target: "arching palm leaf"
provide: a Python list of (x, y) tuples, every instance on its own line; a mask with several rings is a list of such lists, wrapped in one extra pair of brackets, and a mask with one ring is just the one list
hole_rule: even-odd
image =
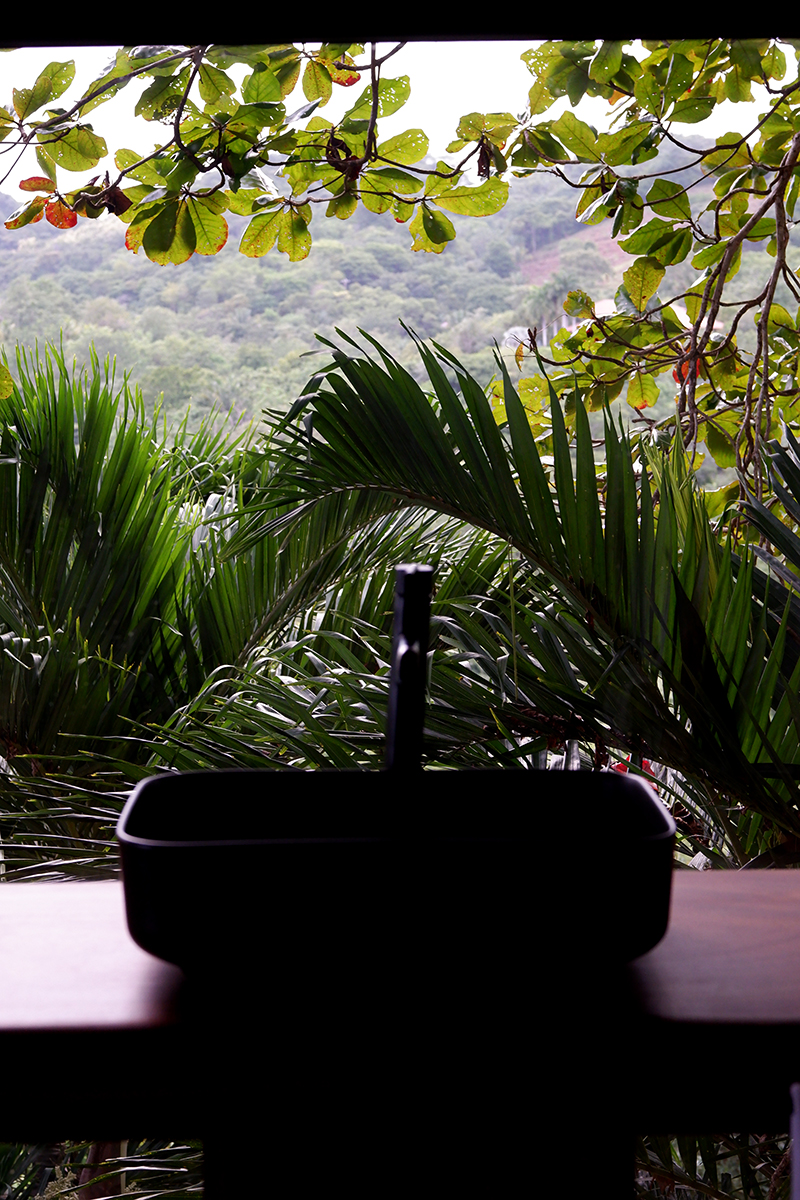
[[(363, 496), (364, 508), (389, 495), (402, 505), (452, 515), (508, 543), (524, 562), (523, 578), (532, 598), (523, 611), (515, 609), (517, 652), (538, 674), (538, 699), (519, 706), (509, 729), (525, 722), (534, 734), (565, 709), (586, 738), (642, 752), (681, 771), (702, 791), (725, 794), (784, 829), (795, 830), (793, 765), (799, 761), (796, 717), (789, 700), (800, 679), (769, 606), (761, 603), (766, 591), (750, 560), (741, 562), (717, 539), (680, 453), (654, 463), (657, 492), (624, 435), (606, 421), (606, 491), (600, 499), (586, 413), (577, 405), (575, 463), (558, 403), (553, 403), (553, 476), (551, 484), (510, 379), (504, 372), (507, 430), (499, 430), (482, 390), (449, 352), (418, 346), (431, 386), (429, 395), (373, 341), (379, 362), (348, 341), (347, 349), (334, 348), (331, 370), (317, 377), (282, 428), (283, 461), (260, 506), (254, 506), (228, 550), (232, 553), (268, 534), (288, 536), (319, 505), (343, 493)], [(785, 661), (793, 667), (791, 678), (782, 677)]]

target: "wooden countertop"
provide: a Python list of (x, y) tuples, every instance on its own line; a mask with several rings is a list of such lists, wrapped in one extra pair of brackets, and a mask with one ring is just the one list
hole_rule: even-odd
[[(537, 914), (531, 918), (531, 941), (521, 949), (533, 964), (532, 982), (517, 1010), (522, 1028), (515, 1070), (525, 1073), (532, 1044), (528, 1035), (543, 1031), (564, 1047), (558, 1069), (567, 1075), (591, 1069), (581, 1057), (593, 1043), (605, 1047), (596, 1069), (628, 1077), (629, 1119), (639, 1128), (701, 1132), (723, 1127), (788, 1128), (789, 1084), (800, 1077), (800, 870), (755, 872), (675, 872), (670, 929), (661, 944), (620, 972), (584, 979), (579, 948), (573, 953), (569, 987), (559, 994), (558, 966), (535, 960)], [(0, 1101), (0, 1127), (4, 1139), (30, 1141), (81, 1135), (124, 1137), (135, 1127), (150, 1137), (177, 1124), (174, 1136), (191, 1136), (204, 1119), (202, 1103), (215, 1062), (232, 1060), (224, 1039), (240, 1037), (238, 1053), (249, 1070), (248, 1029), (207, 1029), (198, 1053), (198, 1029), (185, 1019), (183, 973), (140, 950), (127, 933), (121, 883), (11, 883), (0, 885), (0, 1047), (7, 1086)], [(403, 1013), (389, 1009), (385, 1026), (388, 1046)], [(263, 1029), (253, 1030), (253, 1055), (266, 1054)], [(258, 1021), (270, 1029), (268, 1001), (258, 1011)], [(582, 1029), (574, 1050), (572, 1031)], [(315, 1054), (327, 1035), (320, 1032)], [(606, 1002), (597, 1006), (598, 988)]]

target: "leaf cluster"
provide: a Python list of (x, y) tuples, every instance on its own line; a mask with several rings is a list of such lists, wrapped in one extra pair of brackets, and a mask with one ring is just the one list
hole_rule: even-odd
[[(590, 410), (597, 410), (623, 391), (644, 422), (659, 393), (657, 377), (670, 370), (677, 385), (675, 415), (666, 422), (695, 453), (702, 442), (720, 467), (737, 467), (762, 496), (768, 483), (763, 464), (763, 444), (777, 433), (781, 419), (791, 425), (798, 421), (798, 284), (787, 258), (799, 181), (800, 125), (797, 79), (787, 77), (786, 44), (773, 39), (686, 39), (642, 43), (642, 56), (628, 53), (631, 42), (549, 42), (523, 56), (534, 77), (527, 118), (507, 149), (510, 166), (518, 176), (544, 169), (558, 172), (578, 193), (576, 217), (589, 225), (611, 220), (611, 234), (634, 259), (616, 296), (616, 312), (601, 316), (589, 295), (571, 291), (564, 309), (583, 323), (577, 333), (542, 351), (558, 373), (560, 392), (576, 390)], [(701, 123), (724, 101), (751, 101), (753, 82), (766, 88), (770, 104), (747, 135), (725, 134), (710, 147), (693, 149), (681, 140), (680, 125)], [(728, 299), (745, 243), (765, 243), (775, 262), (766, 285), (750, 299)], [(615, 115), (610, 131), (600, 133), (568, 110), (554, 120), (541, 118), (559, 97), (567, 96), (573, 108), (585, 94), (607, 98)], [(690, 258), (695, 278), (683, 293), (666, 300), (658, 291), (668, 270)], [(692, 154), (684, 168), (664, 174), (648, 167), (663, 144), (671, 144)], [(736, 335), (746, 319), (756, 320), (756, 351), (744, 351)], [(794, 302), (791, 312), (775, 300), (777, 284), (787, 286)], [(575, 182), (569, 169), (580, 163), (584, 169)]]
[[(496, 176), (506, 165), (499, 148), (516, 122), (509, 114), (470, 114), (459, 124), (460, 146), (471, 146), (456, 168), (440, 162), (433, 168), (422, 166), (429, 144), (423, 130), (413, 129), (381, 141), (377, 121), (399, 110), (411, 94), (408, 76), (386, 77), (381, 68), (400, 46), (379, 57), (373, 43), (366, 65), (354, 61), (365, 53), (362, 44), (326, 43), (312, 51), (303, 45), (156, 47), (121, 48), (110, 66), (69, 110), (44, 108), (73, 81), (74, 63), (51, 63), (29, 89), (15, 90), (13, 111), (0, 109), (0, 152), (17, 152), (34, 144), (41, 174), (23, 181), (22, 189), (39, 193), (8, 218), (5, 227), (16, 230), (45, 217), (58, 228), (74, 226), (79, 216), (93, 218), (110, 211), (127, 225), (126, 246), (160, 264), (186, 262), (193, 254), (216, 255), (228, 238), (227, 211), (250, 218), (239, 248), (248, 257), (262, 257), (275, 245), (295, 263), (310, 253), (312, 206), (324, 202), (327, 215), (346, 220), (361, 203), (372, 213), (391, 212), (397, 222), (410, 223), (414, 249), (440, 253), (456, 232), (445, 211), (481, 217), (500, 210), (507, 196), (507, 185)], [(149, 155), (122, 148), (115, 153), (116, 178), (98, 176), (73, 192), (60, 192), (56, 170), (81, 171), (95, 166), (108, 150), (85, 117), (135, 80), (152, 79), (135, 104), (135, 115), (166, 128), (170, 135)], [(315, 113), (331, 99), (334, 86), (350, 88), (367, 73), (370, 81), (336, 125)], [(483, 182), (473, 187), (461, 182), (465, 164), (476, 155)], [(300, 107), (288, 114), (286, 102), (299, 83), (305, 98)], [(248, 70), (238, 85), (230, 68)]]

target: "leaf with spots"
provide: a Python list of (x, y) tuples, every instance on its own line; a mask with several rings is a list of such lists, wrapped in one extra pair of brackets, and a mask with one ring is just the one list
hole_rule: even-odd
[(14, 383), (13, 378), (6, 364), (0, 361), (0, 399), (6, 399), (12, 394), (14, 387)]
[(288, 255), (291, 262), (299, 261), (307, 257), (311, 248), (311, 236), (308, 228), (311, 218), (311, 210), (310, 205), (304, 205), (298, 209), (291, 208), (282, 212), (277, 241), (279, 251)]
[(45, 215), (48, 222), (56, 228), (73, 228), (77, 223), (77, 214), (59, 199), (47, 202), (45, 210)]
[(623, 275), (627, 292), (637, 311), (643, 313), (646, 309), (648, 301), (656, 292), (665, 274), (665, 267), (654, 258), (642, 257), (637, 259)]
[(45, 198), (37, 196), (27, 204), (13, 212), (3, 225), (9, 230), (17, 229), (29, 224), (35, 223), (42, 219), (44, 215)]
[(52, 192), (55, 190), (55, 185), (52, 180), (44, 177), (31, 177), (24, 180), (20, 181), (19, 185), (20, 190), (24, 191), (41, 192), (39, 191)]
[[(410, 94), (410, 82), (408, 76), (402, 76), (396, 79), (380, 79), (378, 93), (378, 117), (384, 117), (390, 115), (399, 109), (407, 100)], [(371, 114), (372, 96), (372, 88), (370, 84), (365, 90), (352, 109), (345, 114), (346, 119), (353, 120), (368, 120)]]
[(429, 144), (427, 136), (422, 129), (414, 128), (381, 142), (378, 147), (378, 156), (394, 164), (405, 165), (412, 165), (422, 160), (428, 152)]
[(37, 133), (38, 142), (44, 146), (49, 157), (59, 166), (69, 171), (83, 171), (95, 166), (108, 152), (105, 140), (93, 131), (92, 126), (85, 125), (68, 128), (63, 131), (59, 128)]
[(276, 209), (258, 215), (251, 220), (243, 234), (239, 248), (240, 253), (248, 257), (255, 258), (264, 257), (275, 244), (280, 227), (280, 223), (284, 209), (276, 207)]

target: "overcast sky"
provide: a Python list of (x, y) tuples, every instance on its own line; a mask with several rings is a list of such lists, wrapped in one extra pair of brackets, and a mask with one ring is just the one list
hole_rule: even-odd
[[(520, 56), (533, 42), (413, 42), (404, 47), (384, 68), (386, 76), (409, 75), (411, 83), (411, 98), (397, 114), (380, 122), (381, 137), (385, 137), (419, 126), (429, 135), (431, 152), (439, 156), (454, 135), (459, 118), (467, 112), (509, 111), (519, 115), (524, 109), (532, 79)], [(76, 60), (76, 83), (57, 103), (65, 107), (80, 96), (113, 57), (114, 47), (59, 47), (55, 49), (40, 48), (11, 51), (0, 55), (0, 104), (10, 103), (12, 87), (30, 87), (39, 72), (51, 61)], [(144, 153), (152, 149), (158, 135), (157, 128), (133, 117), (133, 84), (116, 99), (95, 110), (89, 118), (98, 133), (105, 137), (110, 148), (124, 146)], [(717, 135), (733, 130), (745, 131), (752, 123), (752, 106), (725, 103), (704, 126), (686, 126), (687, 131)], [(322, 113), (334, 121), (349, 107), (364, 84), (358, 84), (352, 89), (334, 88), (334, 97)], [(577, 112), (597, 127), (605, 127), (608, 106), (602, 101), (583, 102)], [(29, 160), (23, 160), (0, 185), (0, 190), (13, 193), (17, 180), (38, 171), (32, 154)], [(12, 155), (0, 156), (0, 180), (10, 168)], [(72, 188), (88, 176), (66, 175)], [(299, 87), (294, 94), (298, 105), (303, 100)], [(553, 115), (568, 104), (565, 99)]]

